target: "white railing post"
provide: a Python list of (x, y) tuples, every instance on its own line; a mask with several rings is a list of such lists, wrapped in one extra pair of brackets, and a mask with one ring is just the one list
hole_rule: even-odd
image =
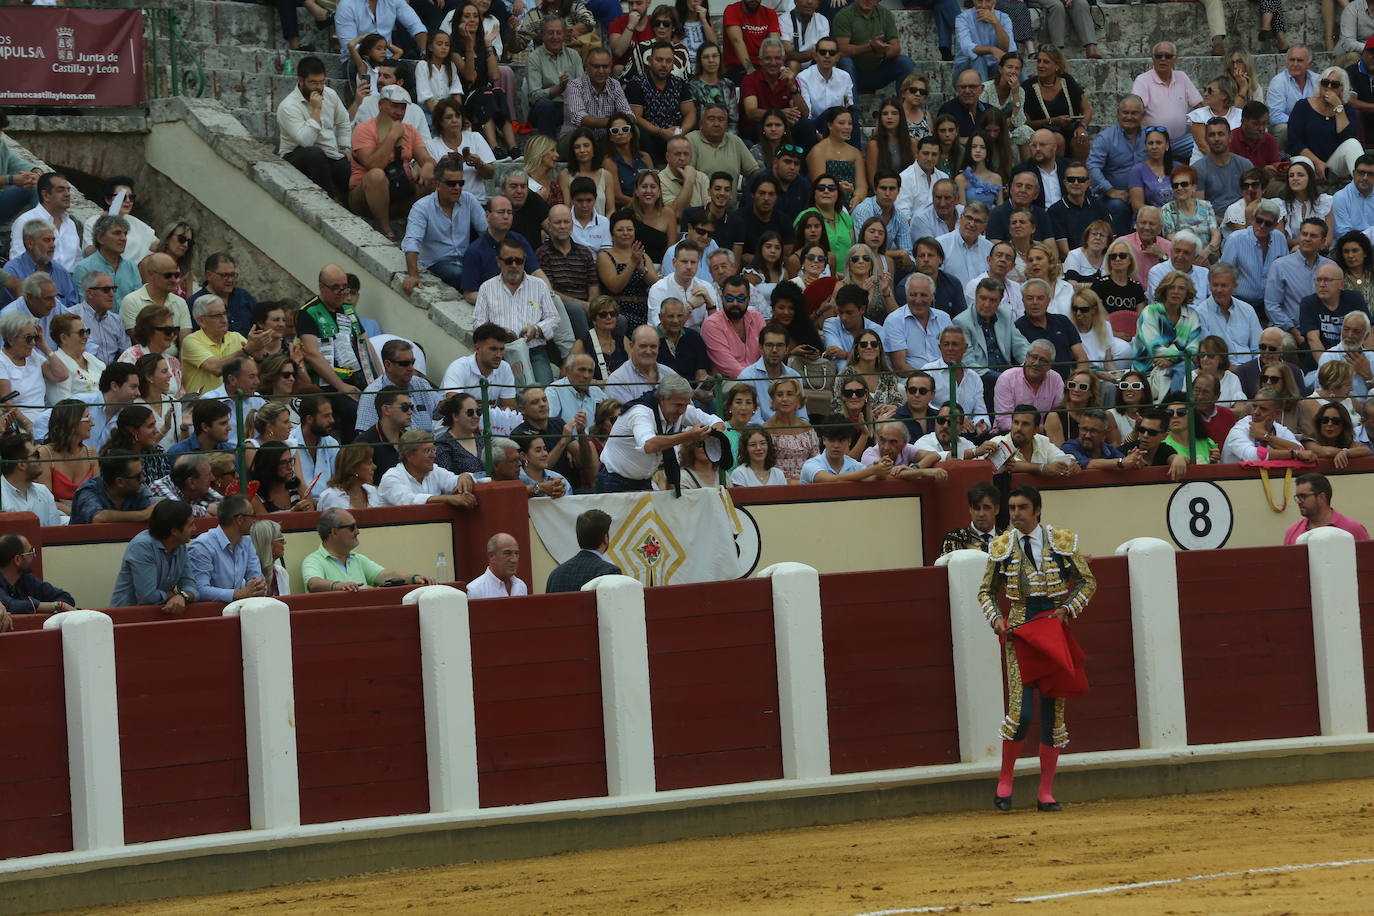
[(1182, 748), (1188, 744), (1186, 706), (1183, 677), (1176, 556), (1174, 547), (1158, 538), (1143, 537), (1130, 540), (1117, 547), (1116, 554), (1126, 556), (1128, 562), (1139, 741), (1142, 749)]
[(999, 759), (999, 729), (1004, 712), (999, 641), (982, 613), (978, 598), (989, 558), (986, 553), (976, 550), (957, 550), (939, 558), (935, 564), (947, 568), (957, 715), (961, 762), (976, 763)]
[(105, 614), (88, 610), (76, 610), (53, 615), (44, 622), (44, 629), (58, 629), (61, 634), (65, 694), (73, 843), (73, 850), (78, 852), (119, 847), (125, 845), (118, 707), (112, 619)]
[(590, 580), (582, 589), (596, 592), (600, 666), (608, 791), (609, 796), (650, 794), (656, 791), (653, 732), (643, 585), (635, 579), (618, 575), (609, 575)]
[(274, 598), (261, 597), (236, 600), (225, 607), (222, 615), (239, 617), (241, 636), (246, 737), (251, 826), (256, 830), (300, 826), (300, 810), (290, 613), (286, 604)]
[(831, 775), (827, 698), (819, 580), (819, 573), (813, 568), (800, 563), (786, 562), (770, 566), (758, 573), (758, 578), (771, 578), (783, 769), (784, 778), (813, 778)]
[(476, 810), (479, 806), (479, 792), (472, 654), (468, 600), (464, 592), (451, 586), (435, 585), (412, 590), (402, 599), (405, 605), (418, 605), (421, 646), (421, 667), (424, 701), (430, 806), (434, 813)]
[(1344, 530), (1328, 526), (1311, 530), (1299, 536), (1298, 543), (1307, 545), (1312, 607), (1312, 616), (1321, 734), (1325, 736), (1356, 734), (1368, 732), (1367, 710), (1355, 544), (1352, 535)]

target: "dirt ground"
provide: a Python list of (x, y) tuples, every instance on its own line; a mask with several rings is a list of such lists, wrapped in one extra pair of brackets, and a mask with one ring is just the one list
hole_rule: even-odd
[(249, 892), (102, 908), (101, 916), (207, 916), (213, 914), (395, 913), (406, 910), (443, 913), (603, 916), (607, 914), (821, 914), (835, 916), (999, 910), (1072, 916), (1095, 914), (1367, 914), (1374, 910), (1374, 863), (1254, 873), (1035, 902), (1016, 902), (1022, 898), (1194, 876), (1374, 858), (1374, 782), (1353, 780), (1251, 790), (1074, 804), (1058, 815), (1020, 808), (1009, 815), (985, 812), (922, 816), (522, 860), (411, 870)]

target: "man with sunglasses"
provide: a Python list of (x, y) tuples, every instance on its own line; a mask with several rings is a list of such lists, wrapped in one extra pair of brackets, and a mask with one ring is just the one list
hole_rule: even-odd
[(36, 552), (29, 540), (20, 534), (6, 534), (0, 537), (0, 633), (13, 630), (12, 614), (57, 613), (76, 609), (75, 599), (71, 594), (34, 575), (32, 569)]
[[(1282, 217), (1282, 210), (1278, 202), (1264, 198), (1255, 208), (1251, 226), (1231, 232), (1223, 245), (1222, 260), (1234, 265), (1238, 272), (1237, 295), (1260, 311), (1265, 307), (1267, 284), (1273, 265), (1288, 254), (1288, 247), (1281, 233), (1275, 234), (1275, 228)], [(1258, 315), (1262, 324), (1272, 320), (1266, 313)]]
[(1336, 511), (1331, 505), (1333, 490), (1329, 479), (1321, 473), (1309, 473), (1298, 477), (1295, 483), (1294, 496), (1301, 518), (1286, 530), (1283, 542), (1286, 546), (1296, 545), (1302, 533), (1321, 527), (1334, 527), (1349, 532), (1357, 542), (1370, 540), (1369, 532), (1364, 525)]
[[(696, 278), (707, 284), (712, 284), (713, 280), (710, 267), (710, 258), (719, 249), (715, 236), (719, 225), (710, 212), (710, 199), (705, 207), (695, 207), (688, 210), (685, 218), (686, 229), (681, 238), (666, 250), (660, 269), (660, 277), (666, 278), (676, 273), (675, 263), (678, 245), (690, 241), (699, 250), (695, 274)], [(713, 176), (712, 187), (716, 183)]]
[(729, 379), (739, 378), (744, 369), (758, 361), (761, 356), (760, 334), (765, 326), (765, 316), (749, 307), (752, 286), (742, 274), (735, 273), (721, 282), (721, 308), (707, 316), (700, 327), (714, 371)]
[(427, 431), (431, 429), (433, 412), (438, 404), (438, 394), (432, 390), (435, 386), (416, 369), (416, 355), (412, 344), (404, 339), (394, 338), (382, 345), (381, 355), (383, 372), (365, 388), (359, 402), (354, 428), (359, 432), (374, 426), (378, 421), (374, 395), (386, 388), (395, 387), (409, 392), (414, 411), (411, 426)]
[(1284, 410), (1281, 390), (1275, 387), (1265, 386), (1257, 391), (1253, 397), (1250, 414), (1238, 420), (1226, 437), (1222, 451), (1222, 463), (1233, 463), (1272, 460), (1297, 460), (1311, 463), (1316, 461), (1315, 453), (1302, 447), (1296, 434), (1278, 422)]
[(429, 578), (416, 574), (409, 574), (384, 567), (355, 551), (359, 543), (359, 527), (352, 513), (342, 509), (328, 509), (321, 513), (317, 522), (316, 529), (322, 543), (320, 548), (306, 557), (302, 563), (301, 573), (308, 592), (355, 591), (396, 580), (406, 584), (421, 585), (433, 584)]
[(526, 256), (522, 241), (508, 235), (499, 246), (500, 275), (483, 282), (476, 297), (473, 321), (479, 324), (491, 321), (525, 340), (528, 349), (531, 373), (539, 384), (547, 384), (552, 381), (553, 374), (545, 344), (555, 338), (561, 323), (558, 306), (546, 281), (526, 271)]
[(914, 441), (913, 446), (917, 453), (936, 456), (936, 461), (945, 461), (950, 460), (956, 444), (958, 460), (971, 459), (976, 447), (975, 443), (961, 436), (956, 436), (952, 431), (950, 404), (942, 405), (934, 418), (933, 431)]
[[(1368, 152), (1357, 159), (1352, 173), (1353, 181), (1333, 194), (1332, 208), (1337, 239), (1352, 231), (1364, 232), (1374, 225), (1374, 155)], [(1374, 121), (1374, 112), (1368, 116)]]
[(817, 40), (814, 51), (816, 64), (803, 70), (795, 78), (810, 119), (810, 129), (803, 142), (814, 132), (825, 130), (824, 117), (831, 109), (849, 110), (855, 126), (849, 142), (861, 151), (864, 140), (860, 128), (863, 114), (856, 104), (857, 98), (852, 77), (844, 70), (836, 66), (838, 59), (838, 44), (835, 38), (827, 36)]
[(1052, 227), (1061, 260), (1067, 258), (1071, 248), (1077, 247), (1090, 224), (1099, 221), (1111, 222), (1111, 214), (1105, 203), (1089, 192), (1089, 169), (1079, 162), (1068, 162), (1059, 173), (1062, 194), (1060, 199), (1047, 209), (1046, 218)]
[[(1169, 411), (1159, 405), (1141, 408), (1133, 435), (1121, 444), (1120, 451), (1125, 454), (1118, 467), (1133, 470), (1149, 467), (1167, 466), (1170, 480), (1176, 481), (1182, 480), (1186, 474), (1188, 461), (1186, 457), (1176, 452), (1173, 447), (1164, 442), (1168, 429)], [(1179, 409), (1188, 410), (1187, 405), (1179, 405)]]
[(0, 467), (4, 475), (0, 479), (0, 504), (5, 512), (32, 512), (43, 526), (57, 526), (63, 524), (64, 520), (49, 489), (38, 481), (44, 468), (38, 448), (30, 436), (20, 433), (11, 433), (0, 440)]
[(1145, 109), (1144, 123), (1150, 126), (1162, 126), (1168, 131), (1175, 157), (1186, 162), (1194, 147), (1192, 135), (1187, 126), (1188, 113), (1202, 104), (1203, 98), (1188, 75), (1176, 69), (1177, 48), (1171, 41), (1161, 41), (1154, 46), (1152, 53), (1153, 68), (1135, 77), (1131, 92), (1142, 99)]
[(217, 512), (218, 525), (197, 536), (187, 549), (198, 598), (224, 604), (245, 598), (260, 597), (265, 594), (265, 584), (252, 540), (248, 535), (255, 521), (248, 499), (240, 494), (229, 494), (220, 501)]
[(462, 290), (463, 263), (471, 238), (488, 230), (487, 217), (476, 197), (465, 190), (464, 166), (460, 157), (448, 154), (436, 166), (437, 178), (433, 192), (418, 199), (410, 209), (405, 233), (400, 246), (405, 256), (406, 272), (403, 289), (408, 296), (420, 283), (419, 269), (424, 268), (455, 289)]
[(1283, 381), (1277, 367), (1286, 365), (1303, 393), (1307, 394), (1303, 373), (1299, 366), (1287, 359), (1286, 344), (1286, 334), (1278, 327), (1268, 327), (1260, 333), (1257, 348), (1258, 356), (1236, 366), (1234, 370), (1247, 397), (1253, 398), (1261, 387), (1272, 385), (1281, 385)]
[(1300, 44), (1288, 47), (1285, 59), (1285, 68), (1274, 76), (1269, 82), (1265, 96), (1271, 120), (1271, 131), (1280, 147), (1286, 143), (1289, 117), (1297, 101), (1316, 95), (1319, 89), (1317, 74), (1311, 69), (1312, 55), (1309, 48)]
[(900, 421), (906, 426), (909, 440), (914, 442), (935, 431), (937, 412), (929, 408), (935, 390), (934, 381), (930, 374), (922, 370), (917, 370), (906, 378), (904, 388), (905, 402), (898, 407), (892, 417), (893, 421)]
[[(174, 292), (182, 277), (182, 272), (178, 264), (170, 255), (160, 252), (149, 255), (141, 266), (148, 281), (144, 285), (126, 296), (120, 304), (120, 316), (127, 331), (131, 331), (139, 315), (144, 308), (154, 305), (164, 306), (171, 310), (175, 324), (179, 329), (178, 341), (189, 335), (192, 327), (189, 309), (185, 300)], [(174, 343), (165, 353), (169, 356), (177, 356), (177, 347)]]
[(378, 482), (386, 472), (399, 463), (398, 445), (403, 434), (413, 425), (415, 409), (409, 391), (398, 386), (387, 386), (377, 393), (375, 403), (378, 419), (374, 425), (358, 434), (353, 441), (373, 446), (374, 484)]

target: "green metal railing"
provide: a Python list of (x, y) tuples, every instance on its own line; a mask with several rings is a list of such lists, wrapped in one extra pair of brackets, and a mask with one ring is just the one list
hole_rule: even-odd
[(206, 79), (202, 63), (181, 31), (182, 17), (180, 11), (169, 7), (154, 7), (142, 6), (145, 17), (145, 87), (147, 100), (180, 96), (201, 97), (206, 90)]

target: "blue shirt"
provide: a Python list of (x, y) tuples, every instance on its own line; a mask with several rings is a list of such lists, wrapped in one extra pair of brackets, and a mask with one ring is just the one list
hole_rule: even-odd
[(1092, 143), (1087, 162), (1093, 192), (1104, 193), (1109, 190), (1128, 191), (1130, 172), (1134, 166), (1145, 161), (1144, 140), (1146, 135), (1143, 128), (1138, 132), (1134, 143), (1129, 139), (1119, 125), (1114, 125), (1100, 132)]
[[(752, 420), (756, 425), (769, 419), (773, 414), (768, 389), (774, 379), (768, 377), (762, 357), (758, 361), (740, 371), (738, 381), (748, 384), (754, 389), (758, 406)], [(801, 374), (784, 363), (780, 365), (781, 372), (777, 378), (799, 378)], [(797, 410), (798, 417), (809, 421), (809, 417), (804, 406)]]
[(1266, 284), (1270, 267), (1288, 252), (1287, 244), (1280, 233), (1271, 234), (1267, 254), (1262, 251), (1251, 227), (1232, 232), (1223, 245), (1222, 259), (1236, 267), (1239, 274), (1235, 295), (1251, 303), (1266, 302)]
[[(992, 24), (977, 21), (977, 10), (966, 10), (955, 17), (955, 56), (953, 64), (953, 71), (956, 75), (964, 69), (968, 68), (976, 58), (993, 68), (997, 65), (997, 55), (986, 54), (974, 56), (973, 49), (978, 46), (998, 47), (996, 30)], [(1003, 12), (994, 12), (1008, 39), (1007, 53), (1017, 50), (1010, 18)]]
[(912, 313), (909, 306), (892, 311), (885, 320), (882, 333), (884, 350), (889, 354), (905, 349), (907, 364), (914, 368), (918, 367), (939, 357), (938, 341), (941, 332), (952, 324), (950, 316), (936, 308), (930, 308), (928, 320), (924, 326)]
[[(256, 298), (242, 288), (235, 286), (226, 303), (226, 311), (229, 322), (229, 329), (247, 338), (252, 328), (252, 314), (257, 305)], [(214, 294), (203, 286), (187, 300), (188, 309), (202, 296)]]
[(309, 487), (311, 496), (318, 499), (329, 486), (329, 481), (333, 475), (339, 450), (339, 441), (331, 436), (322, 436), (317, 444), (313, 458), (309, 449), (305, 446), (299, 428), (288, 437), (287, 444), (292, 447), (300, 463), (303, 480)]
[[(483, 282), (500, 274), (497, 257), (499, 243), (494, 240), (488, 231), (484, 231), (480, 236), (469, 245), (464, 255), (462, 265), (462, 283), (465, 292), (478, 290)], [(527, 240), (518, 232), (509, 230), (507, 237), (519, 242), (524, 248), (526, 255), (525, 269), (527, 274), (540, 270), (539, 262)]]
[[(891, 218), (883, 219), (887, 229), (887, 250), (898, 249), (909, 252), (913, 247), (911, 225), (898, 214), (894, 208)], [(874, 217), (883, 216), (875, 196), (869, 195), (852, 212), (853, 224), (857, 234), (865, 222)]]
[[(433, 411), (438, 406), (440, 393), (433, 390), (436, 386), (418, 374), (409, 381), (410, 396), (414, 407), (412, 414), (412, 427), (428, 431), (433, 429)], [(365, 388), (358, 402), (358, 409), (355, 430), (361, 431), (371, 428), (379, 422), (376, 407), (376, 394), (385, 388), (395, 384), (383, 373)]]
[(1285, 68), (1280, 70), (1270, 81), (1266, 93), (1265, 102), (1269, 109), (1271, 126), (1287, 123), (1292, 109), (1299, 100), (1314, 96), (1318, 87), (1318, 75), (1310, 69), (1306, 74), (1306, 89), (1300, 88), (1294, 78)]
[(1194, 306), (1201, 320), (1203, 336), (1217, 336), (1223, 339), (1231, 353), (1256, 353), (1261, 329), (1256, 312), (1252, 306), (1233, 295), (1228, 316), (1223, 316), (1215, 301), (1210, 296)]
[(843, 463), (839, 472), (835, 472), (829, 462), (827, 455), (823, 452), (807, 460), (802, 466), (800, 473), (800, 482), (804, 484), (816, 483), (815, 478), (818, 472), (844, 473), (856, 470), (862, 470), (865, 466), (859, 461), (846, 454), (843, 458)]
[[(711, 274), (708, 261), (711, 254), (720, 249), (713, 237), (708, 243), (705, 249), (700, 253), (697, 278), (708, 284), (713, 284), (714, 280)], [(662, 276), (670, 276), (675, 272), (672, 263), (678, 244), (687, 238), (685, 234), (681, 238), (667, 249), (660, 265), (660, 272)]]
[(233, 592), (250, 579), (262, 577), (259, 561), (250, 537), (241, 537), (236, 544), (231, 544), (222, 527), (216, 526), (195, 538), (189, 546), (189, 560), (197, 595), (202, 600), (228, 603), (233, 600)]
[[(20, 314), (40, 324), (43, 337), (51, 343), (50, 328), (52, 319), (67, 312), (68, 308), (60, 302), (56, 304), (46, 317), (40, 318), (34, 315), (29, 308), (25, 299), (18, 299), (10, 303), (0, 310), (0, 316), (11, 314)], [(35, 346), (35, 352), (39, 349)]]
[(94, 355), (107, 366), (117, 361), (119, 356), (130, 347), (131, 342), (120, 318), (117, 307), (98, 315), (95, 309), (83, 301), (77, 304), (71, 311), (81, 316), (84, 326), (91, 331), (85, 347), (87, 353)]
[(607, 398), (604, 387), (596, 384), (589, 384), (585, 395), (578, 392), (565, 376), (557, 380), (544, 389), (550, 403), (550, 416), (562, 420), (565, 424), (571, 422), (579, 410), (585, 412), (589, 425), (593, 422), (597, 405)]
[(342, 0), (335, 12), (335, 30), (342, 50), (341, 59), (346, 65), (349, 58), (348, 43), (361, 35), (376, 34), (386, 37), (389, 42), (398, 21), (410, 35), (424, 34), (426, 30), (418, 15), (402, 0), (376, 0), (377, 6), (375, 16), (371, 10), (368, 0)]
[(984, 236), (979, 236), (972, 246), (966, 245), (958, 230), (937, 237), (944, 252), (944, 262), (940, 270), (951, 275), (959, 284), (961, 289), (971, 281), (987, 270), (987, 258), (994, 244)]
[[(71, 273), (55, 261), (43, 270), (52, 277), (60, 304), (69, 309), (80, 301), (81, 297)], [(5, 264), (3, 269), (22, 281), (40, 268), (26, 250), (24, 253)], [(0, 293), (0, 304), (16, 301), (6, 289)], [(55, 310), (52, 314), (61, 314)]]
[(170, 552), (146, 530), (132, 538), (122, 558), (111, 601), (113, 607), (165, 603), (174, 587), (191, 593), (192, 601), (196, 593), (194, 578), (191, 573), (187, 546), (182, 545)]
[(1269, 323), (1285, 330), (1299, 327), (1300, 304), (1303, 298), (1311, 294), (1315, 288), (1315, 272), (1321, 265), (1335, 263), (1319, 254), (1310, 267), (1301, 252), (1295, 251), (1277, 259), (1269, 269), (1264, 298)]
[[(1066, 441), (1060, 449), (1079, 463), (1085, 469), (1093, 458), (1086, 454), (1080, 440), (1075, 439)], [(1101, 445), (1101, 454), (1099, 458), (1112, 460), (1124, 458), (1124, 454), (1115, 446), (1104, 441)]]
[[(194, 435), (175, 443), (166, 450), (166, 454), (171, 455), (201, 451), (202, 449), (196, 437)], [(222, 451), (233, 451), (233, 446), (228, 442), (218, 443), (216, 449)]]
[(1350, 231), (1362, 232), (1374, 225), (1374, 190), (1364, 195), (1360, 194), (1355, 184), (1352, 182), (1333, 195), (1332, 207), (1335, 226), (1335, 237), (1338, 238)]
[(137, 268), (128, 258), (121, 257), (117, 268), (112, 271), (108, 263), (100, 253), (96, 251), (76, 263), (71, 277), (78, 292), (78, 299), (84, 291), (83, 283), (87, 274), (93, 271), (111, 274), (116, 288), (115, 295), (116, 311), (126, 295), (139, 289), (144, 284)]
[(128, 498), (121, 504), (116, 504), (110, 496), (102, 476), (98, 473), (78, 486), (73, 498), (70, 524), (75, 525), (92, 523), (96, 515), (105, 510), (112, 510), (134, 512), (143, 510), (152, 504), (154, 500), (152, 492), (147, 486), (141, 485), (138, 491)]
[[(823, 345), (827, 348), (831, 346), (839, 347), (847, 353), (852, 352), (855, 336), (846, 330), (838, 316), (825, 319), (823, 324), (822, 333)], [(864, 330), (870, 330), (882, 335), (882, 326), (867, 318), (863, 318)], [(834, 360), (837, 372), (842, 372), (847, 364), (847, 359), (838, 358)]]
[(425, 267), (445, 259), (463, 259), (475, 233), (481, 233), (487, 230), (486, 214), (473, 194), (464, 190), (453, 207), (451, 216), (446, 215), (435, 191), (415, 202), (410, 211), (401, 250), (408, 253), (418, 253), (420, 266)]

